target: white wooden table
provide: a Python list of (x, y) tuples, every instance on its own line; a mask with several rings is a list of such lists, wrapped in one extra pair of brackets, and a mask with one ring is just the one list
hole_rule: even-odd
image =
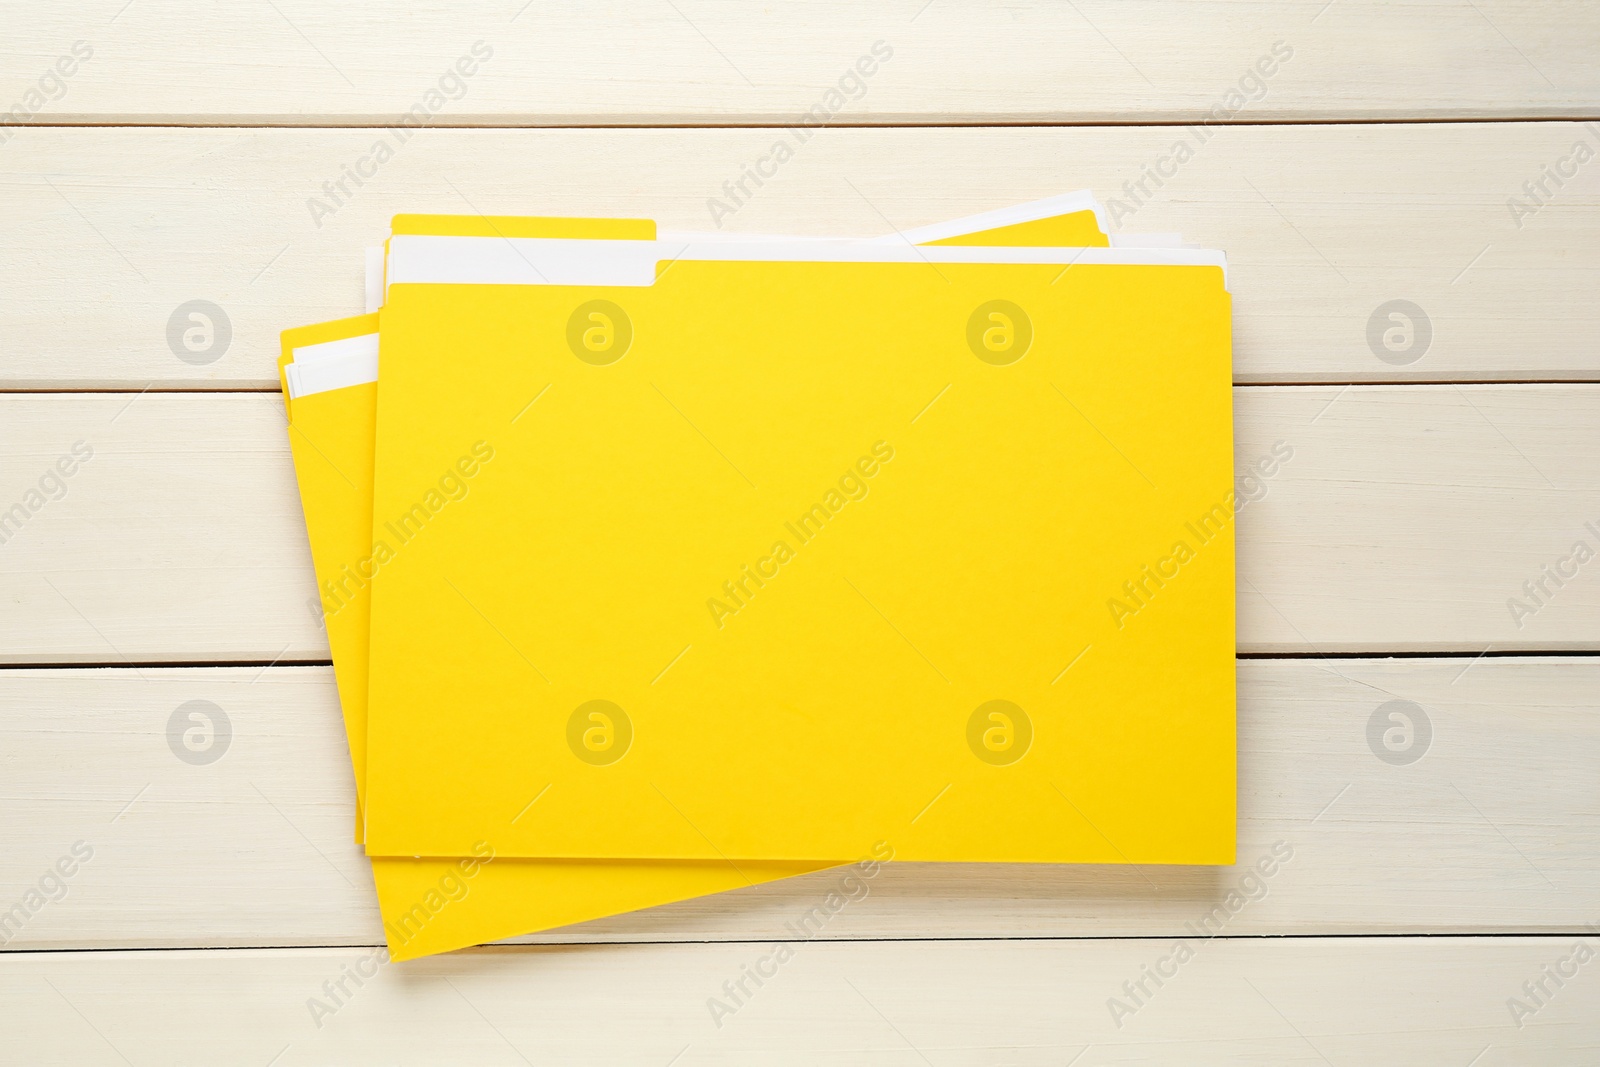
[[(803, 3), (409, 3), (355, 11), (299, 0), (221, 6), (184, 0), (85, 0), (1, 13), (0, 125), (0, 509), (23, 505), (0, 548), (0, 909), (22, 904), (0, 931), (0, 1061), (20, 1063), (745, 1063), (749, 1062), (1594, 1064), (1600, 1059), (1600, 806), (1600, 557), (1600, 487), (1600, 6), (1575, 0), (1348, 0)], [(396, 211), (650, 215), (672, 229), (712, 227), (712, 201), (804, 114), (828, 122), (722, 222), (725, 229), (876, 234), (1087, 186), (1118, 201), (1125, 231), (1174, 231), (1229, 252), (1236, 317), (1237, 442), (1241, 467), (1286, 442), (1294, 455), (1239, 517), (1240, 865), (1233, 869), (892, 866), (732, 1015), (714, 1021), (706, 1005), (832, 888), (825, 873), (382, 970), (321, 1019), (307, 1005), (382, 944), (369, 873), (348, 833), (352, 788), (275, 385), (278, 330), (361, 310), (360, 254)], [(233, 727), (225, 759), (193, 766), (168, 749), (168, 717), (191, 698), (224, 707)], [(231, 336), (200, 357), (169, 342), (169, 318), (194, 299), (222, 308)], [(1429, 725), (1399, 757), (1368, 738), (1392, 700)], [(387, 130), (410, 112), (429, 122), (402, 141)], [(1248, 869), (1275, 850), (1290, 855), (1267, 880)]]

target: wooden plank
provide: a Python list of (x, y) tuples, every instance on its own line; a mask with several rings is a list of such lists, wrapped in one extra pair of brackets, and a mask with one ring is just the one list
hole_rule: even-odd
[[(1588, 487), (1600, 469), (1590, 450), (1600, 441), (1600, 386), (1305, 387), (1236, 389), (1236, 471), (1242, 474), (1282, 440), (1295, 449), (1294, 457), (1257, 492), (1266, 494), (1239, 517), (1239, 647), (1246, 652), (1483, 651), (1491, 649), (1600, 649), (1600, 583), (1586, 578), (1572, 556), (1579, 539), (1590, 553), (1600, 548), (1600, 501)], [(1558, 588), (1545, 574), (1556, 565), (1574, 573)], [(1543, 583), (1530, 596), (1527, 582)]]
[[(282, 399), (265, 394), (227, 395), (128, 394), (13, 395), (0, 398), (0, 455), (5, 456), (0, 500), (32, 511), (18, 530), (14, 511), (0, 558), (0, 588), (12, 606), (3, 625), (5, 655), (11, 662), (65, 659), (83, 662), (327, 659), (327, 642), (311, 606), (315, 585), (290, 459)], [(64, 456), (75, 473), (60, 477), (56, 465)]]
[[(868, 8), (838, 0), (757, 8), (725, 0), (684, 0), (641, 8), (623, 3), (531, 6), (519, 0), (461, 10), (444, 4), (411, 5), (404, 16), (290, 0), (223, 13), (193, 0), (94, 0), (6, 18), (2, 82), (22, 95), (81, 39), (93, 55), (62, 83), (46, 82), (35, 122), (386, 123), (421, 101), (438, 124), (789, 123), (846, 80), (824, 113), (831, 121), (892, 123), (1191, 121), (1225, 103), (1236, 121), (1593, 115), (1600, 100), (1600, 74), (1590, 59), (1600, 45), (1600, 22), (1591, 5), (1530, 0), (1440, 0), (1396, 6), (1368, 0), (1187, 4), (1179, 0), (1028, 2), (997, 7), (919, 0)], [(845, 76), (881, 41), (876, 58), (889, 57), (858, 85)], [(1265, 56), (1271, 76), (1227, 100)], [(464, 55), (471, 76), (438, 84)]]
[[(1600, 792), (1592, 772), (1600, 751), (1600, 658), (1248, 660), (1239, 663), (1239, 865), (1219, 868), (889, 864), (818, 935), (829, 939), (1180, 936), (1193, 929), (1229, 935), (1558, 932), (1600, 919)], [(0, 858), (0, 903), (13, 904), (81, 840), (92, 852), (59, 899), (8, 932), (10, 949), (375, 944), (382, 941), (367, 864), (350, 838), (353, 790), (328, 667), (5, 670), (0, 672), (0, 752), (6, 753), (6, 794), (0, 806), (9, 841)], [(824, 873), (554, 931), (534, 940), (560, 942), (772, 940), (839, 885), (839, 875)], [(214, 703), (232, 727), (223, 758), (202, 767), (177, 758), (166, 731), (176, 709), (194, 699)], [(1379, 756), (1368, 736), (1375, 712), (1392, 701), (1412, 701), (1413, 763), (1392, 763)]]
[[(483, 950), (375, 969), (369, 949), (18, 955), (0, 961), (0, 992), (8, 1006), (7, 1046), (27, 1063), (546, 1063), (733, 1064), (760, 1063), (1051, 1064), (1330, 1064), (1334, 1063), (1593, 1064), (1600, 1047), (1600, 986), (1590, 974), (1597, 938), (1193, 940), (1181, 965), (1173, 941), (1053, 941), (796, 944), (778, 965), (775, 945), (662, 945)], [(1529, 1002), (1522, 983), (1542, 980), (1550, 994), (1519, 1028), (1507, 1001)], [(1142, 978), (1150, 995), (1114, 1022), (1109, 1003)], [(724, 988), (758, 966), (770, 975), (735, 1002)], [(1542, 969), (1559, 965), (1577, 974), (1556, 987)], [(1172, 975), (1159, 987), (1143, 974), (1159, 965)], [(712, 1002), (737, 1006), (713, 1018)]]
[[(1346, 652), (1600, 649), (1600, 583), (1573, 556), (1577, 541), (1600, 549), (1600, 386), (1362, 386), (1236, 388), (1236, 465), (1247, 502), (1239, 514), (1239, 649), (1244, 652)], [(327, 658), (279, 398), (268, 394), (27, 394), (0, 397), (0, 507), (41, 505), (0, 546), (0, 593), (14, 608), (0, 617), (0, 661), (35, 663), (301, 661)], [(51, 500), (48, 472), (78, 442), (94, 450)], [(1293, 451), (1269, 476), (1248, 477), (1276, 449)], [(1557, 587), (1544, 567), (1578, 571)]]
[[(1088, 186), (1110, 202), (1121, 233), (1174, 231), (1229, 252), (1236, 318), (1236, 371), (1239, 381), (1594, 380), (1600, 280), (1600, 163), (1577, 163), (1578, 143), (1600, 156), (1600, 122), (1361, 126), (835, 129), (816, 132), (759, 188), (747, 180), (735, 212), (725, 189), (790, 133), (756, 129), (584, 130), (421, 130), (399, 145), (391, 133), (366, 129), (20, 129), (0, 154), (7, 201), (7, 254), (0, 259), (1, 388), (272, 388), (280, 329), (361, 311), (361, 256), (397, 211), (650, 215), (669, 228), (870, 236)], [(182, 346), (187, 304), (201, 299), (220, 307), (232, 334), (194, 355)], [(342, 171), (372, 156), (379, 141), (394, 144), (395, 155), (358, 187)], [(1404, 300), (1422, 309), (1411, 333), (1385, 309)], [(1544, 168), (1576, 170), (1558, 189)], [(1344, 2), (1323, 17), (1343, 18)]]

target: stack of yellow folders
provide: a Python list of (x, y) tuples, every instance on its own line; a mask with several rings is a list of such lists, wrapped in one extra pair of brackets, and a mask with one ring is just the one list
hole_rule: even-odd
[(281, 366), (294, 459), (355, 775), (358, 837), (371, 860), (392, 959), (405, 959), (847, 864), (888, 862), (1229, 864), (1235, 837), (1234, 579), (1229, 297), (1223, 256), (1168, 237), (1109, 239), (1094, 200), (1081, 192), (884, 238), (842, 240), (666, 234), (646, 220), (397, 215), (385, 247), (369, 257), (369, 315), (285, 331)]

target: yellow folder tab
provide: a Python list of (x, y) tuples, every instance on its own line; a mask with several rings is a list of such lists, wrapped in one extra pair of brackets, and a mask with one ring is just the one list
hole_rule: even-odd
[[(391, 267), (377, 433), (374, 536), (393, 556), (373, 578), (367, 844), (371, 854), (459, 854), (481, 840), (508, 856), (848, 861), (887, 840), (901, 860), (1231, 863), (1234, 837), (1233, 564), (1231, 486), (1229, 303), (1220, 268), (1081, 249), (1002, 257), (990, 249), (941, 248), (867, 254), (815, 248), (763, 260), (759, 251), (694, 252), (657, 265), (653, 283), (622, 285), (403, 284), (427, 272)], [(507, 275), (584, 276), (593, 251), (566, 265), (557, 242), (519, 242)], [(448, 276), (449, 258), (430, 238), (395, 238)]]
[(1090, 192), (1083, 190), (1064, 194), (913, 229), (877, 239), (888, 244), (897, 241), (932, 246), (1017, 246), (1108, 247), (1111, 242), (1106, 230), (1103, 210)]
[(968, 246), (1024, 244), (1070, 247), (1108, 247), (1109, 238), (1100, 231), (1099, 224), (1091, 212), (1084, 211), (1042, 220), (1032, 220), (1015, 223), (984, 234), (965, 234), (924, 242), (931, 246)]

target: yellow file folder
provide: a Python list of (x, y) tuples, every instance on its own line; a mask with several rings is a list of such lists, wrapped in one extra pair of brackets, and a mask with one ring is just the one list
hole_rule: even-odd
[[(371, 858), (391, 957), (397, 961), (805, 872), (817, 865), (744, 863), (736, 870), (723, 863), (550, 862), (496, 859), (479, 854), (458, 859)], [(370, 559), (371, 485), (375, 384), (368, 380), (291, 401), (284, 381), (291, 440), (319, 585), (324, 589), (324, 612), (358, 785), (358, 807), (364, 794), (368, 596), (360, 563)], [(586, 235), (619, 239), (649, 239), (654, 225), (632, 220), (545, 220), (410, 216), (396, 220), (396, 233), (586, 236), (574, 223), (601, 222)], [(1033, 217), (1019, 222), (1000, 213), (978, 217), (1008, 228), (993, 243), (1055, 243), (1068, 231), (1095, 245), (1104, 245), (1092, 211), (1077, 209), (1060, 216)], [(378, 316), (368, 315), (285, 332), (279, 372), (286, 375), (296, 349), (375, 341)], [(942, 233), (927, 233), (929, 240), (947, 239)]]
[(1231, 486), (1229, 303), (1220, 266), (1202, 256), (1117, 255), (1116, 250), (854, 249), (844, 246), (695, 250), (659, 264), (639, 243), (615, 242), (623, 284), (437, 284), (461, 275), (475, 282), (588, 277), (599, 242), (482, 242), (517, 254), (473, 262), (438, 238), (396, 238), (385, 310), (373, 535), (389, 552), (373, 581), (367, 819), (369, 853), (458, 855), (484, 840), (503, 856), (848, 861), (887, 840), (902, 860), (1231, 863), (1234, 833), (1233, 551), (1231, 525), (1218, 522)]

